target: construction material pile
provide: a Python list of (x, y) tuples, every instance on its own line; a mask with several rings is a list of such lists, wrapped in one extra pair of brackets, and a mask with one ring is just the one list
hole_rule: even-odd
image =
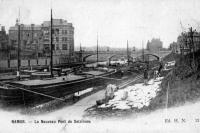
[(161, 90), (160, 89), (161, 80), (164, 78), (160, 77), (154, 80), (154, 79), (149, 80), (148, 84), (146, 85), (145, 85), (142, 83), (136, 84), (117, 91), (114, 94), (114, 98), (105, 103), (101, 105), (97, 107), (99, 108), (107, 108), (124, 110), (129, 109), (135, 108), (140, 109), (144, 107), (145, 106), (149, 106), (151, 100), (157, 96), (157, 92)]

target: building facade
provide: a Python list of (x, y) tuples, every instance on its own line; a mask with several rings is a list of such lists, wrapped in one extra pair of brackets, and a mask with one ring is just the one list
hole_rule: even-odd
[(7, 59), (9, 57), (8, 50), (9, 49), (8, 44), (8, 36), (5, 30), (5, 27), (3, 26), (1, 27), (0, 28), (1, 28), (0, 31), (0, 60), (3, 59)]
[[(50, 21), (45, 21), (40, 25), (36, 25), (32, 24), (30, 25), (26, 25), (20, 24), (20, 27), (17, 22), (16, 25), (12, 27), (10, 27), (9, 32), (9, 43), (13, 50), (13, 56), (14, 54), (15, 56), (18, 45), (18, 40), (19, 28), (20, 30), (20, 44), (21, 50), (20, 54), (21, 56), (30, 58), (31, 57), (49, 57), (50, 55), (50, 43), (51, 37), (50, 33), (51, 31), (50, 26)], [(53, 27), (52, 31), (53, 39), (53, 52), (54, 56), (73, 56), (74, 50), (74, 28), (72, 24), (73, 23), (69, 23), (65, 20), (61, 19), (53, 19)]]
[(8, 35), (6, 33), (5, 28), (6, 27), (2, 26), (0, 32), (0, 49), (3, 50), (7, 49), (8, 47), (7, 48), (8, 44)]
[[(74, 28), (72, 24), (73, 23), (69, 23), (65, 20), (61, 19), (53, 19), (53, 46), (54, 54), (57, 55), (67, 55), (72, 56), (74, 52)], [(50, 21), (44, 21), (41, 27), (43, 34), (43, 40), (44, 50), (47, 51), (50, 49)]]
[(159, 39), (153, 38), (150, 43), (150, 41), (147, 42), (147, 50), (154, 52), (156, 52), (162, 49), (163, 48), (163, 44), (161, 40)]
[(180, 49), (180, 53), (183, 54), (187, 54), (192, 52), (196, 52), (196, 51), (200, 50), (200, 32), (196, 32), (195, 30), (195, 32), (191, 30), (191, 31), (183, 33), (182, 34), (178, 36), (177, 41), (177, 43)]
[[(18, 52), (16, 52), (18, 48), (18, 34), (20, 33), (20, 53), (21, 57), (23, 57), (30, 58), (30, 57), (34, 58), (38, 56), (38, 54), (42, 52), (42, 35), (41, 26), (39, 25), (35, 25), (33, 24), (29, 25), (19, 24), (21, 25), (16, 24), (15, 26), (11, 27), (10, 26), (9, 33), (9, 42), (11, 49), (11, 56), (13, 56)], [(20, 28), (20, 31), (19, 30)]]

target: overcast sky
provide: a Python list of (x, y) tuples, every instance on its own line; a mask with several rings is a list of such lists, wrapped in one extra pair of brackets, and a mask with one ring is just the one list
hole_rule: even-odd
[(0, 0), (0, 25), (6, 26), (6, 30), (8, 30), (10, 26), (14, 25), (18, 16), (18, 10), (20, 10), (21, 23), (28, 24), (34, 23), (39, 24), (46, 20), (50, 20), (50, 8), (53, 7), (53, 18), (64, 19), (74, 24), (75, 30), (75, 46), (79, 46), (80, 42), (84, 46), (92, 46), (96, 45), (97, 32), (99, 37), (99, 45), (114, 47), (126, 47), (126, 40), (129, 40), (129, 45), (141, 48), (142, 46), (142, 40), (146, 44), (147, 40), (151, 40), (153, 37), (160, 38), (163, 42), (166, 48), (171, 42), (176, 41), (178, 35), (182, 30), (180, 23), (181, 20), (183, 26), (187, 29), (189, 26), (193, 26), (199, 30), (198, 24), (200, 24), (200, 0)]

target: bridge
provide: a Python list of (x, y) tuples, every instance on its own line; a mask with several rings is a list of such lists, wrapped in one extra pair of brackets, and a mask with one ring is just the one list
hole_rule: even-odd
[[(144, 50), (144, 53), (140, 50), (141, 51), (129, 51), (129, 59), (133, 61), (137, 58), (138, 59), (142, 58), (150, 60), (148, 59), (157, 59), (162, 58), (170, 53), (172, 51), (162, 51), (152, 52)], [(116, 59), (123, 58), (127, 59), (127, 51), (99, 51), (98, 54), (98, 61), (106, 61), (110, 62), (112, 59)], [(85, 51), (81, 53), (83, 63), (84, 62), (95, 62), (97, 59), (97, 55), (96, 51)], [(76, 52), (76, 54), (80, 54), (80, 52)], [(144, 54), (144, 56), (142, 55)]]

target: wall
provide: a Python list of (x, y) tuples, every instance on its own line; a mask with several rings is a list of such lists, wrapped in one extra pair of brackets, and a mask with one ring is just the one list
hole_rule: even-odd
[(1, 60), (0, 63), (0, 67), (5, 68), (9, 67), (8, 66), (8, 61), (6, 60)]
[[(24, 67), (29, 66), (29, 62), (30, 64), (30, 66), (34, 66), (38, 65), (42, 66), (51, 64), (50, 63), (50, 59), (48, 57), (47, 59), (43, 58), (39, 58), (38, 60), (38, 64), (37, 65), (37, 61), (36, 59), (26, 60), (21, 60), (21, 66)], [(0, 69), (2, 68), (6, 69), (4, 68), (9, 68), (9, 64), (8, 60), (0, 60)], [(56, 58), (53, 58), (53, 63), (54, 65), (58, 64), (67, 63), (67, 60), (63, 61), (61, 61), (58, 57), (54, 57)], [(17, 67), (17, 60), (10, 60), (10, 68)]]

